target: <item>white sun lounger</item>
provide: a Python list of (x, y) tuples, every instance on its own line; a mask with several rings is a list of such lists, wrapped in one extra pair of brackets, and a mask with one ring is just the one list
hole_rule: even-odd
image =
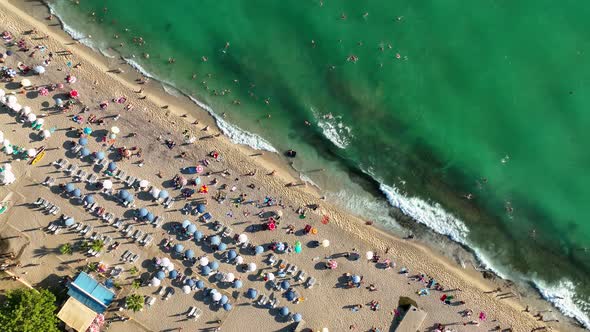
[(305, 288), (310, 288), (311, 290), (315, 284), (317, 280), (313, 277), (309, 277), (309, 278), (306, 282), (305, 286), (307, 287)]
[(55, 166), (60, 169), (66, 167), (69, 163), (70, 162), (66, 159), (59, 159), (58, 161), (54, 161), (53, 164)]
[(98, 178), (98, 177), (95, 173), (91, 173), (89, 177), (88, 177), (86, 181), (91, 184), (93, 184), (97, 182)]

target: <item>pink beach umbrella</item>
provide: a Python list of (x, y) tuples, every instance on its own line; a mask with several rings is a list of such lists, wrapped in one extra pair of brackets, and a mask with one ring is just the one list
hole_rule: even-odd
[(479, 315), (479, 319), (483, 321), (487, 320), (485, 319), (487, 318), (485, 313), (484, 312), (480, 312)]
[(48, 96), (49, 94), (49, 90), (46, 88), (42, 88), (40, 89), (39, 89), (38, 93), (40, 94), (38, 95), (44, 96)]

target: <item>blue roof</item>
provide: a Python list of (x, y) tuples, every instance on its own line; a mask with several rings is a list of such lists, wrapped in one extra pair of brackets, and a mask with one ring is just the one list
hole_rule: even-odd
[(82, 271), (70, 285), (68, 295), (74, 298), (89, 308), (97, 313), (104, 313), (115, 297), (115, 293), (110, 290), (90, 276)]

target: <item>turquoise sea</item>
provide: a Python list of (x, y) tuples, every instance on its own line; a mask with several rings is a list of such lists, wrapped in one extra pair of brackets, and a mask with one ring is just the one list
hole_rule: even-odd
[(79, 6), (68, 0), (53, 0), (49, 5), (64, 21), (70, 33), (89, 44), (107, 54), (120, 55), (152, 75), (205, 104), (217, 115), (226, 114), (221, 124), (233, 139), (260, 149), (283, 151), (291, 147), (299, 152), (294, 167), (326, 191), (326, 195), (358, 213), (392, 228), (398, 227), (390, 214), (392, 205), (430, 228), (476, 250), (483, 262), (503, 276), (532, 283), (561, 310), (590, 327), (590, 203), (590, 154), (586, 145), (590, 142), (590, 4), (574, 0), (471, 1), (413, 1), (265, 0), (243, 1), (190, 0), (162, 1), (81, 0)]

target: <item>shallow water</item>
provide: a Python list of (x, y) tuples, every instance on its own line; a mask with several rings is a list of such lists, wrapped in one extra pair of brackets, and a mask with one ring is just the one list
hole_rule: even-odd
[[(158, 77), (211, 106), (217, 114), (226, 113), (226, 121), (259, 136), (279, 151), (294, 147), (300, 153), (295, 166), (336, 199), (361, 194), (357, 202), (370, 196), (360, 193), (367, 186), (380, 189), (362, 178), (370, 176), (378, 181), (389, 202), (437, 231), (475, 248), (504, 275), (544, 281), (545, 289), (572, 290), (573, 302), (559, 305), (580, 311), (571, 313), (588, 323), (590, 284), (586, 276), (590, 270), (590, 226), (586, 221), (590, 214), (586, 200), (590, 195), (590, 158), (586, 150), (590, 121), (588, 38), (590, 6), (572, 1), (468, 2), (455, 0), (426, 2), (369, 0), (361, 2), (315, 1), (178, 1), (163, 7), (161, 1), (145, 0), (139, 6), (129, 1), (83, 1), (79, 7), (66, 0), (57, 0), (52, 5), (70, 27), (93, 36), (87, 41), (106, 51), (110, 46)], [(384, 223), (394, 224), (381, 202), (350, 207)], [(238, 136), (245, 142), (267, 148), (257, 136)], [(133, 44), (139, 36), (146, 40), (144, 45)], [(461, 197), (468, 193), (474, 194), (470, 202)], [(324, 167), (330, 172), (309, 172)], [(359, 57), (356, 62), (346, 60), (351, 56)]]

